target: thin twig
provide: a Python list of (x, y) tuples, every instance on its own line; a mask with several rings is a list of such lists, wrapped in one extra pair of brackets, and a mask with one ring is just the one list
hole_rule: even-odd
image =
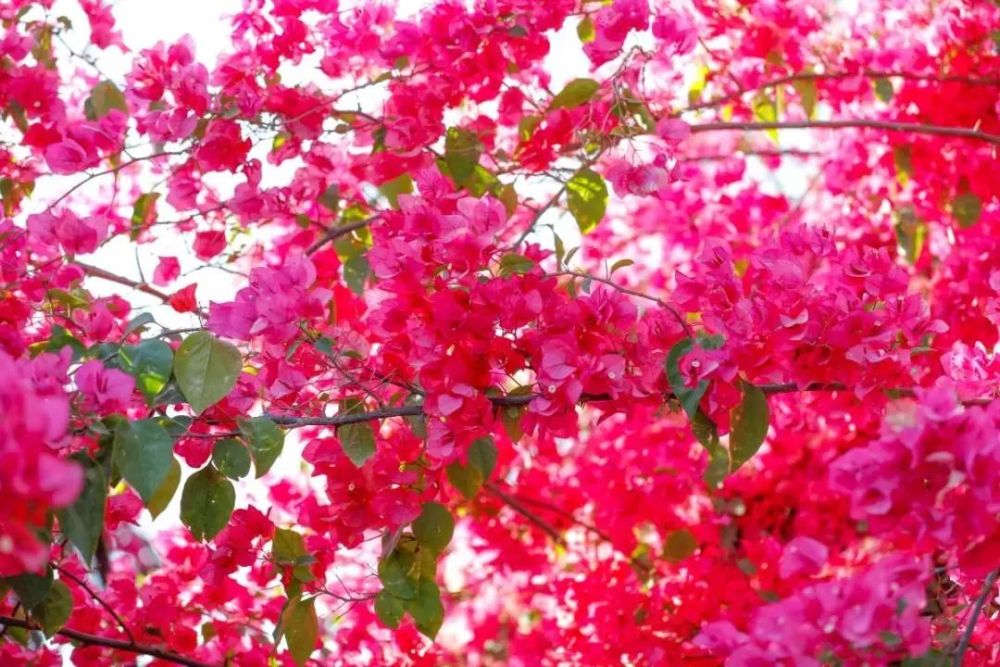
[(111, 606), (92, 590), (86, 582), (78, 577), (76, 575), (55, 563), (53, 567), (63, 575), (77, 584), (110, 614), (128, 637), (131, 644), (135, 645), (135, 639), (130, 629), (121, 617)]
[(943, 126), (915, 123), (866, 119), (839, 119), (837, 120), (813, 120), (766, 122), (713, 122), (690, 125), (693, 134), (717, 131), (760, 131), (786, 129), (833, 129), (858, 128), (879, 129), (894, 132), (948, 136), (982, 141), (1000, 146), (1000, 135), (994, 135), (973, 129), (949, 126)]
[[(164, 292), (142, 281), (137, 281), (118, 275), (97, 267), (75, 260), (72, 262), (82, 269), (87, 275), (132, 288), (138, 291), (154, 297), (166, 303), (171, 299), (171, 295)], [(198, 307), (194, 312), (200, 316), (205, 317), (206, 313)]]
[(512, 509), (523, 516), (559, 544), (564, 544), (563, 538), (555, 528), (523, 505), (514, 497), (500, 489), (493, 482), (486, 482), (484, 486), (487, 490), (505, 503)]
[(612, 538), (605, 532), (599, 528), (593, 525), (578, 519), (572, 512), (565, 510), (543, 500), (522, 496), (511, 496), (523, 503), (533, 505), (550, 511), (571, 521), (575, 524), (593, 533), (606, 542), (612, 543)]
[(673, 316), (681, 326), (689, 337), (694, 337), (694, 333), (690, 326), (676, 308), (667, 302), (659, 298), (620, 285), (609, 279), (603, 278), (580, 272), (569, 270), (559, 272), (546, 274), (548, 277), (567, 276), (571, 276), (588, 280), (596, 281), (609, 286), (622, 293), (654, 302), (661, 307), (670, 311)]
[(347, 224), (342, 226), (330, 228), (306, 250), (306, 255), (312, 255), (329, 242), (367, 226), (376, 220), (380, 216), (373, 216), (373, 217)]
[[(155, 646), (132, 643), (126, 641), (90, 634), (67, 628), (62, 628), (54, 634), (88, 645), (105, 647), (141, 655), (146, 655), (189, 667), (216, 667), (212, 664), (189, 658)], [(27, 630), (36, 631), (41, 630), (38, 626), (25, 620), (0, 615), (0, 624), (7, 626), (22, 628)]]
[(49, 204), (45, 211), (48, 212), (78, 189), (91, 181), (104, 175), (115, 174), (132, 165), (143, 161), (156, 159), (162, 157), (184, 154), (185, 150), (179, 150), (175, 151), (162, 151), (149, 155), (131, 159), (116, 166), (102, 171), (90, 174), (85, 178), (75, 184)]
[(745, 94), (800, 81), (831, 80), (841, 80), (857, 78), (881, 79), (886, 78), (899, 78), (907, 80), (943, 83), (957, 83), (980, 86), (1000, 86), (1000, 78), (982, 78), (954, 75), (924, 75), (901, 72), (887, 72), (871, 70), (856, 72), (802, 73), (780, 77), (752, 86), (738, 85), (738, 89), (732, 92), (723, 94), (706, 101), (689, 105), (684, 111), (692, 111), (715, 107), (728, 102), (737, 100)]
[[(562, 196), (569, 188), (570, 178), (558, 190), (541, 208), (537, 210), (530, 224), (514, 243), (510, 247), (515, 248), (521, 244), (530, 235), (541, 218), (551, 207), (555, 205)], [(584, 162), (579, 169), (586, 169), (592, 167), (599, 160), (605, 149), (601, 148), (596, 154)]]
[(993, 590), (1000, 575), (1000, 568), (990, 573), (986, 579), (982, 589), (974, 604), (969, 618), (962, 636), (956, 648), (953, 658), (953, 667), (961, 667), (965, 653), (969, 647), (973, 636), (978, 619), (982, 609)]

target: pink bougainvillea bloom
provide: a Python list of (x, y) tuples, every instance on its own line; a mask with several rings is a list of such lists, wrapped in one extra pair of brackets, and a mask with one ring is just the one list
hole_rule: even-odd
[(84, 397), (90, 409), (102, 414), (109, 414), (115, 412), (122, 412), (128, 408), (135, 385), (135, 379), (130, 375), (117, 369), (106, 368), (100, 361), (90, 360), (81, 365), (74, 376), (77, 387)]
[(795, 538), (785, 546), (780, 563), (780, 576), (785, 579), (795, 576), (805, 576), (817, 574), (827, 561), (829, 553), (826, 545), (812, 538), (801, 536)]
[(205, 260), (213, 258), (222, 252), (226, 246), (226, 239), (224, 230), (210, 230), (196, 233), (193, 248), (196, 256), (200, 259)]
[(162, 286), (168, 285), (178, 278), (180, 274), (180, 266), (179, 261), (176, 257), (170, 256), (165, 256), (160, 258), (153, 275), (153, 283)]

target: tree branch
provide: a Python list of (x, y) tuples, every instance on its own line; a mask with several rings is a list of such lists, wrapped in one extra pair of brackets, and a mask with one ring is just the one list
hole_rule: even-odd
[(986, 579), (982, 589), (974, 604), (969, 618), (962, 636), (956, 648), (953, 658), (953, 667), (961, 667), (965, 653), (969, 647), (980, 614), (1000, 575), (1000, 568), (990, 573)]
[[(611, 536), (596, 526), (592, 524), (579, 520), (573, 513), (550, 503), (539, 499), (522, 496), (512, 496), (522, 503), (536, 506), (552, 512), (569, 520), (575, 524), (596, 535), (604, 541), (610, 544), (612, 540)], [(488, 482), (487, 484), (493, 484)]]
[[(167, 304), (172, 296), (144, 282), (130, 279), (110, 272), (100, 268), (75, 260), (72, 263), (79, 267), (89, 276), (97, 278), (125, 286), (154, 297)], [(202, 308), (197, 308), (194, 312), (198, 315), (203, 318), (207, 317), (207, 314)]]
[(1000, 78), (984, 78), (956, 75), (925, 75), (901, 72), (890, 72), (871, 70), (863, 70), (859, 72), (802, 73), (778, 77), (750, 87), (740, 85), (736, 91), (720, 95), (704, 102), (689, 105), (684, 111), (692, 111), (714, 107), (740, 98), (745, 94), (800, 81), (833, 80), (842, 80), (858, 78), (880, 79), (899, 78), (906, 80), (942, 83), (958, 83), (966, 85), (1000, 87)]
[(77, 584), (110, 614), (128, 637), (130, 643), (135, 645), (135, 638), (128, 626), (117, 612), (105, 601), (92, 590), (85, 581), (81, 579), (71, 572), (62, 567), (57, 564), (53, 564), (54, 568), (59, 571), (62, 575), (68, 578)]
[(968, 128), (932, 125), (917, 123), (863, 119), (841, 119), (839, 120), (813, 120), (769, 122), (714, 122), (690, 125), (692, 133), (702, 133), (716, 131), (761, 131), (783, 129), (809, 129), (813, 128), (828, 129), (861, 128), (876, 129), (894, 132), (937, 135), (977, 140), (1000, 146), (1000, 135), (995, 135)]
[[(277, 424), (291, 428), (315, 426), (335, 427), (344, 425), (404, 416), (419, 416), (425, 414), (422, 405), (405, 405), (391, 408), (382, 408), (364, 412), (350, 412), (327, 417), (301, 417), (267, 414), (263, 415)], [(847, 385), (838, 382), (824, 383), (814, 383), (801, 386), (793, 382), (758, 385), (759, 389), (766, 395), (809, 392), (849, 391)], [(488, 396), (488, 400), (496, 407), (519, 407), (527, 405), (542, 394), (532, 393), (520, 395)], [(602, 394), (584, 394), (580, 399), (580, 403), (615, 401), (613, 396)], [(240, 435), (240, 431), (226, 431), (217, 433), (199, 434), (189, 434), (185, 437), (218, 438)], [(977, 405), (982, 406), (990, 404), (996, 398), (990, 397), (983, 397), (960, 401), (965, 406)], [(915, 395), (915, 388), (891, 388), (886, 390), (900, 397), (911, 397)], [(667, 393), (657, 398), (664, 400), (673, 399), (673, 393)], [(651, 395), (645, 398), (655, 397)]]
[(93, 180), (102, 176), (112, 174), (116, 174), (122, 170), (137, 163), (162, 157), (185, 154), (186, 150), (176, 150), (174, 151), (163, 151), (140, 157), (131, 159), (116, 166), (99, 172), (95, 172), (88, 175), (83, 180), (79, 181), (58, 197), (45, 209), (47, 213), (78, 189)]
[(568, 276), (596, 281), (609, 286), (622, 293), (654, 302), (661, 307), (669, 310), (675, 319), (681, 326), (687, 335), (693, 338), (694, 334), (690, 326), (684, 319), (674, 306), (659, 298), (620, 285), (616, 283), (609, 278), (603, 278), (580, 272), (568, 270), (546, 274), (551, 277)]
[[(105, 647), (141, 655), (146, 655), (189, 667), (214, 667), (212, 664), (186, 657), (158, 647), (109, 638), (90, 634), (67, 628), (62, 628), (54, 634), (88, 645)], [(0, 623), (5, 626), (16, 627), (34, 631), (40, 630), (39, 627), (25, 620), (0, 615)]]
[(736, 91), (720, 95), (704, 102), (689, 105), (684, 111), (691, 111), (714, 107), (738, 99), (745, 94), (800, 81), (831, 80), (843, 80), (855, 78), (867, 78), (876, 79), (899, 78), (906, 80), (935, 82), (940, 83), (960, 83), (966, 85), (991, 86), (1000, 86), (1000, 78), (984, 78), (956, 75), (927, 75), (899, 72), (888, 72), (872, 70), (863, 70), (858, 72), (801, 73), (779, 77), (750, 87), (739, 85)]
[(306, 255), (312, 255), (320, 249), (327, 243), (367, 226), (376, 220), (380, 216), (373, 216), (373, 217), (340, 226), (330, 228), (306, 250)]
[(493, 482), (486, 482), (483, 487), (492, 494), (501, 500), (512, 509), (523, 516), (559, 544), (564, 544), (564, 540), (557, 530), (550, 524), (539, 517), (533, 512), (520, 503), (517, 499), (500, 489)]

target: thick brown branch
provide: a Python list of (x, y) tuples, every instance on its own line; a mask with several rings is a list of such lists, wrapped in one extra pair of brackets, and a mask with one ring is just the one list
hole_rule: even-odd
[(989, 134), (975, 129), (904, 122), (863, 119), (830, 120), (763, 122), (712, 122), (691, 125), (691, 132), (700, 133), (719, 131), (761, 131), (783, 129), (834, 129), (857, 128), (878, 129), (893, 132), (934, 135), (970, 139), (1000, 145), (1000, 135)]
[[(88, 645), (105, 647), (141, 655), (146, 655), (189, 667), (214, 667), (212, 664), (189, 658), (155, 646), (141, 644), (89, 634), (68, 628), (62, 628), (56, 632), (57, 635)], [(28, 630), (40, 630), (37, 626), (25, 620), (0, 615), (0, 625), (22, 628)]]

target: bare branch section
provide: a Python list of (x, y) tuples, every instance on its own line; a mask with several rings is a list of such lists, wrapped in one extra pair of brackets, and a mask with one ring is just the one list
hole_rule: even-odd
[(691, 125), (692, 134), (719, 131), (761, 131), (785, 129), (840, 129), (851, 128), (876, 129), (893, 132), (954, 137), (982, 141), (1000, 146), (1000, 135), (995, 135), (969, 128), (902, 122), (865, 119), (841, 119), (833, 120), (762, 122), (712, 122)]
[[(424, 414), (423, 405), (405, 405), (362, 412), (350, 412), (327, 417), (300, 417), (280, 415), (265, 415), (277, 424), (291, 428), (314, 426), (336, 427), (351, 424), (397, 417), (419, 416)], [(766, 395), (788, 394), (792, 393), (849, 391), (849, 387), (842, 383), (815, 383), (801, 386), (792, 382), (759, 385), (758, 388)], [(521, 407), (530, 403), (541, 395), (536, 393), (520, 395), (494, 396), (487, 397), (495, 407)], [(580, 398), (581, 403), (611, 402), (615, 400), (613, 396), (601, 394), (585, 394)], [(915, 388), (892, 388), (885, 391), (891, 395), (899, 397), (911, 397), (915, 395)], [(996, 399), (989, 397), (964, 400), (963, 405), (987, 405)], [(226, 437), (232, 435), (240, 435), (237, 431), (201, 435), (204, 437)], [(659, 398), (666, 401), (674, 398), (672, 394), (668, 393)]]
[(975, 601), (965, 629), (955, 650), (953, 657), (953, 667), (959, 667), (963, 664), (964, 656), (970, 645), (978, 619), (986, 602), (995, 591), (997, 581), (1000, 576), (1000, 568), (990, 573), (986, 579), (980, 593)]
[(330, 228), (306, 250), (306, 255), (312, 255), (328, 243), (367, 226), (376, 220), (378, 216), (373, 217), (347, 224), (342, 226)]
[(863, 70), (858, 72), (836, 72), (814, 73), (807, 72), (779, 77), (751, 86), (740, 85), (737, 90), (717, 96), (709, 100), (688, 106), (684, 111), (692, 111), (715, 107), (738, 99), (746, 94), (784, 85), (805, 81), (830, 80), (845, 80), (863, 78), (874, 79), (889, 79), (893, 78), (930, 83), (952, 83), (971, 86), (1000, 87), (1000, 78), (980, 77), (957, 75), (931, 75), (891, 71)]
[[(106, 647), (139, 655), (145, 655), (188, 667), (216, 667), (215, 665), (186, 657), (158, 647), (100, 636), (82, 632), (68, 628), (62, 628), (54, 634), (86, 645)], [(25, 620), (0, 615), (0, 623), (6, 627), (15, 627), (30, 630), (41, 630), (36, 625)]]
[[(113, 273), (101, 268), (77, 261), (72, 262), (84, 271), (86, 275), (104, 280), (128, 287), (145, 294), (155, 297), (165, 303), (168, 303), (172, 295), (166, 293), (146, 283), (130, 279)], [(203, 318), (208, 316), (206, 312), (199, 308), (194, 312)]]

